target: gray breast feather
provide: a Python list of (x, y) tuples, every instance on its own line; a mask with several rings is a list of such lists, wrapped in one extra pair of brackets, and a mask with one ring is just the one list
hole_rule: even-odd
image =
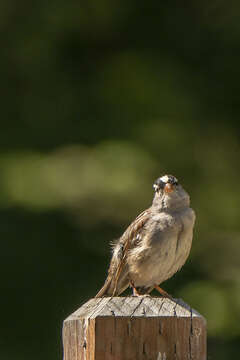
[(195, 218), (195, 215), (191, 208), (186, 208), (180, 212), (171, 214), (167, 213), (159, 213), (153, 216), (147, 225), (147, 229), (141, 240), (140, 244), (129, 252), (128, 261), (130, 277), (136, 286), (151, 286), (155, 284), (159, 284), (169, 278), (183, 266), (189, 254), (192, 241), (192, 235)]

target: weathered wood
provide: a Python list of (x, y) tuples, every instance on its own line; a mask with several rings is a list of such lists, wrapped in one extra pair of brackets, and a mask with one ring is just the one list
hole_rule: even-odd
[(97, 298), (91, 299), (64, 321), (63, 332), (64, 360), (189, 360), (206, 360), (206, 321), (198, 312), (191, 308), (181, 300), (146, 296), (148, 297), (129, 297)]

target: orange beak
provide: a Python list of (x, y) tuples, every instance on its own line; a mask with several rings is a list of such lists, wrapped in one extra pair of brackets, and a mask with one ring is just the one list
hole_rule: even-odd
[(171, 184), (167, 183), (164, 188), (164, 190), (166, 193), (170, 193), (174, 190), (174, 186)]

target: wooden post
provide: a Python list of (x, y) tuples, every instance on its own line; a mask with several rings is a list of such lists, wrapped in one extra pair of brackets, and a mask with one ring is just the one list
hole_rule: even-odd
[(181, 300), (147, 296), (145, 297), (131, 297), (95, 298), (90, 300), (81, 307), (64, 321), (63, 332), (64, 360), (206, 360), (206, 322), (204, 318)]

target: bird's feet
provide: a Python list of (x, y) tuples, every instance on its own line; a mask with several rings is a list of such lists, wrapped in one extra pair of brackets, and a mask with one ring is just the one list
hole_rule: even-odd
[(141, 296), (138, 292), (134, 285), (133, 281), (131, 279), (130, 284), (131, 288), (132, 287), (133, 292), (133, 296)]
[(132, 288), (133, 292), (133, 296), (144, 297), (150, 297), (148, 296), (152, 297), (151, 296), (150, 294), (140, 294), (134, 285), (133, 281), (130, 281), (130, 285)]
[(171, 295), (169, 294), (158, 285), (155, 284), (154, 287), (161, 295), (170, 299), (173, 299)]

